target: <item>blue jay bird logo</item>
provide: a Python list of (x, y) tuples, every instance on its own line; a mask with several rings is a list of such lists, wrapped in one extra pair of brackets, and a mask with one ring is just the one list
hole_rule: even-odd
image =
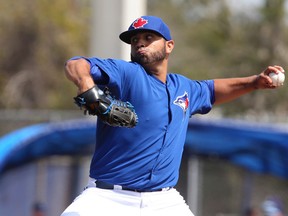
[(185, 114), (187, 110), (189, 105), (188, 93), (185, 91), (186, 92), (182, 95), (177, 97), (175, 101), (173, 103), (178, 106), (182, 108)]

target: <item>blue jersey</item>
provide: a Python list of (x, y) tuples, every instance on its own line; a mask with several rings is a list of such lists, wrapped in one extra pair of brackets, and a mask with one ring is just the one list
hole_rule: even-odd
[(151, 190), (175, 186), (178, 180), (180, 166), (186, 135), (189, 119), (195, 113), (204, 114), (210, 111), (214, 102), (214, 84), (213, 80), (198, 81), (188, 79), (182, 75), (169, 73), (167, 76), (167, 82), (163, 83), (154, 76), (146, 72), (142, 66), (134, 62), (129, 62), (113, 59), (85, 58), (91, 64), (91, 74), (95, 82), (99, 87), (108, 86), (113, 95), (118, 99), (131, 102), (135, 108), (139, 121), (136, 127), (132, 128), (126, 128), (112, 127), (102, 123), (99, 119), (97, 123), (96, 148), (91, 162), (90, 171), (90, 177), (109, 183), (125, 186), (134, 189), (144, 189)]

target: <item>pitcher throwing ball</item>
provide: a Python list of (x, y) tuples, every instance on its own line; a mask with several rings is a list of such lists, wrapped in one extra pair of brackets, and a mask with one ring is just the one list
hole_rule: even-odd
[(176, 216), (192, 216), (193, 214), (184, 200), (174, 187), (177, 183), (182, 155), (189, 119), (195, 114), (206, 114), (216, 105), (228, 102), (250, 92), (260, 89), (272, 89), (276, 88), (268, 74), (284, 72), (283, 68), (279, 66), (269, 66), (259, 74), (246, 77), (204, 80), (200, 81), (192, 80), (178, 74), (168, 72), (168, 59), (175, 46), (169, 28), (160, 18), (152, 16), (143, 16), (133, 21), (127, 31), (120, 34), (120, 39), (131, 46), (131, 62), (115, 59), (103, 59), (95, 57), (74, 57), (67, 61), (65, 68), (66, 76), (78, 87), (78, 93), (75, 97), (75, 103), (89, 114), (98, 116), (97, 121), (97, 135), (96, 148), (90, 166), (89, 183), (83, 192), (67, 207), (62, 216)]

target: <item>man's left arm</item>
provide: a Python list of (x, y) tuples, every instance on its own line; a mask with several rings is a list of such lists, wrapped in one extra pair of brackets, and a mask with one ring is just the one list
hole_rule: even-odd
[(258, 75), (255, 75), (247, 77), (236, 78), (216, 79), (214, 80), (215, 96), (215, 104), (219, 104), (231, 101), (243, 95), (251, 92), (258, 89), (273, 89), (277, 87), (278, 86), (273, 85), (272, 79), (269, 77), (269, 73), (273, 72), (277, 74), (281, 72), (284, 72), (284, 69), (280, 66), (268, 66), (267, 68)]

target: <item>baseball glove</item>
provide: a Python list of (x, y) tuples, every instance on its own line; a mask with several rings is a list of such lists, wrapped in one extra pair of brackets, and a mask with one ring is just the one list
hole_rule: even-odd
[(96, 115), (105, 123), (111, 126), (120, 127), (126, 127), (131, 128), (135, 126), (138, 122), (138, 118), (133, 106), (130, 102), (125, 102), (118, 100), (114, 99), (110, 94), (108, 87), (103, 91), (95, 85), (95, 86), (74, 98), (75, 103), (81, 108), (79, 109), (84, 109), (84, 114)]

